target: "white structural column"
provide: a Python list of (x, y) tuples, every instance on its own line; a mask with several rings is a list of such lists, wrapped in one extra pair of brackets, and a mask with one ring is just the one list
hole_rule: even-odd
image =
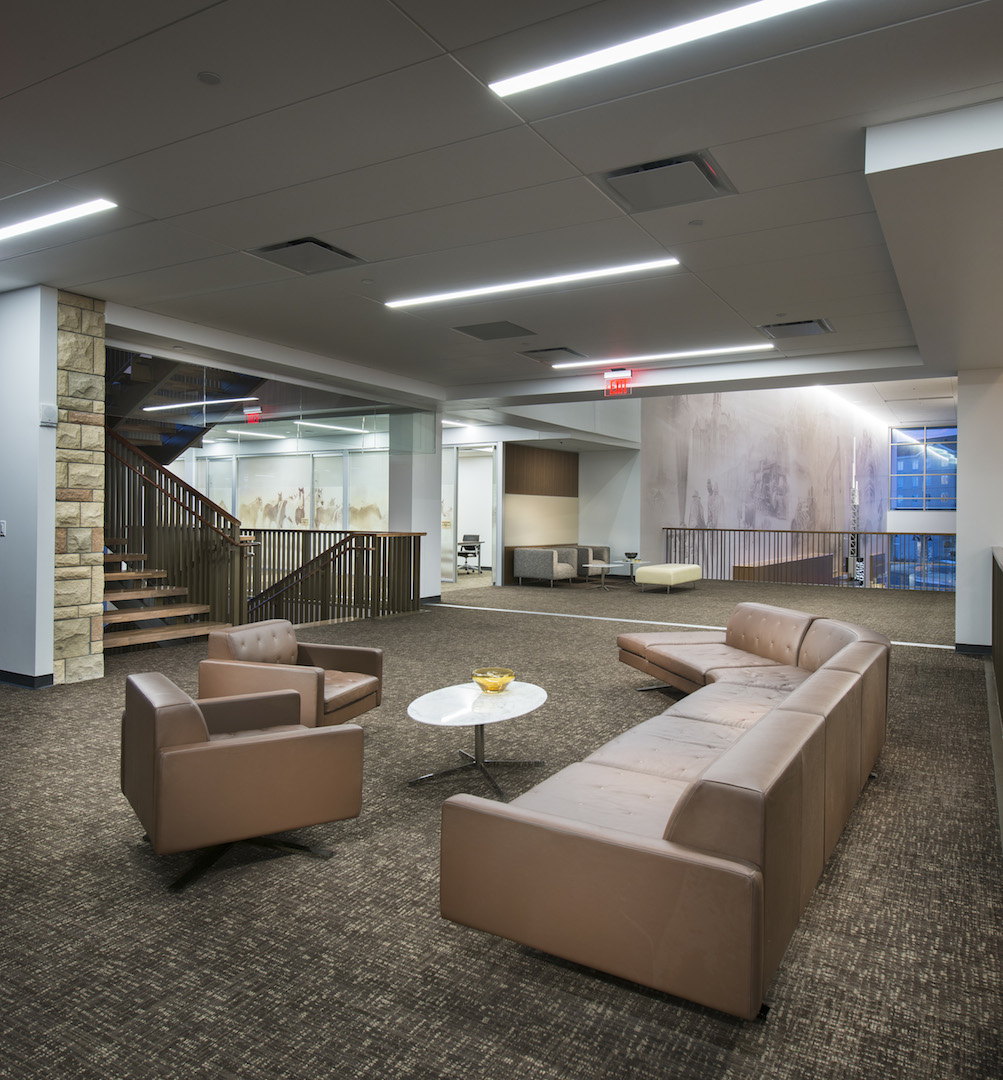
[(988, 646), (991, 642), (991, 593), (992, 547), (1003, 545), (1003, 473), (1001, 463), (1000, 419), (1003, 415), (1003, 370), (960, 371), (958, 378), (958, 467), (956, 641), (961, 646)]
[(390, 415), (389, 504), (389, 522), (391, 531), (425, 533), (421, 538), (420, 593), (421, 598), (439, 596), (441, 591), (441, 442), (437, 415), (433, 413), (414, 412)]
[(4, 389), (5, 421), (0, 427), (0, 521), (5, 522), (5, 536), (0, 539), (0, 610), (4, 615), (0, 628), (0, 677), (36, 688), (53, 682), (53, 636), (55, 509), (54, 492), (57, 406), (57, 292), (51, 288), (35, 287), (0, 295), (0, 377)]

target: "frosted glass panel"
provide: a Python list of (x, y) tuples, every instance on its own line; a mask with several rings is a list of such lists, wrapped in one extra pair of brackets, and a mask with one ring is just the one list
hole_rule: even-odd
[(340, 455), (320, 456), (314, 458), (314, 486), (313, 513), (314, 527), (320, 529), (344, 529), (344, 457)]
[(387, 452), (353, 453), (349, 458), (349, 497), (350, 501), (349, 528), (354, 530), (387, 531), (389, 519), (389, 456)]
[(251, 528), (308, 528), (307, 495), (311, 477), (311, 458), (307, 455), (242, 457), (238, 461), (238, 515), (243, 526)]
[(210, 500), (229, 513), (233, 514), (233, 459), (229, 457), (218, 459), (207, 459), (207, 465), (208, 473), (207, 486), (202, 488)]

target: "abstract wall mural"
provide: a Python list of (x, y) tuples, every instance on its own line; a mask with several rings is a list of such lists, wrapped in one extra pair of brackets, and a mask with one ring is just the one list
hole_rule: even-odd
[(858, 528), (864, 531), (884, 531), (888, 486), (888, 429), (820, 387), (650, 398), (642, 401), (642, 535), (653, 538), (665, 526), (766, 529), (839, 530), (848, 527), (851, 517), (851, 486), (855, 460), (860, 502)]

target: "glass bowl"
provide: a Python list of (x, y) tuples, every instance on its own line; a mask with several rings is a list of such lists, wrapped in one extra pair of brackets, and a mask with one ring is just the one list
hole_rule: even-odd
[(480, 687), (483, 692), (491, 694), (503, 692), (516, 675), (512, 669), (501, 667), (483, 667), (473, 670), (472, 675), (473, 681)]

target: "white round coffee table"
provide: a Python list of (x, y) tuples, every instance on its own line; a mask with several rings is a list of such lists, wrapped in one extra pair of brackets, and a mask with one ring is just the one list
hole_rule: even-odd
[(474, 768), (486, 778), (501, 799), (505, 796), (487, 768), (499, 766), (543, 766), (544, 761), (498, 759), (484, 760), (484, 726), (526, 714), (541, 706), (547, 699), (547, 691), (535, 684), (513, 681), (501, 693), (487, 694), (472, 682), (443, 688), (426, 694), (411, 702), (407, 710), (409, 717), (417, 722), (442, 727), (474, 726), (474, 753), (458, 752), (465, 761), (461, 765), (415, 777), (408, 782), (415, 784)]

